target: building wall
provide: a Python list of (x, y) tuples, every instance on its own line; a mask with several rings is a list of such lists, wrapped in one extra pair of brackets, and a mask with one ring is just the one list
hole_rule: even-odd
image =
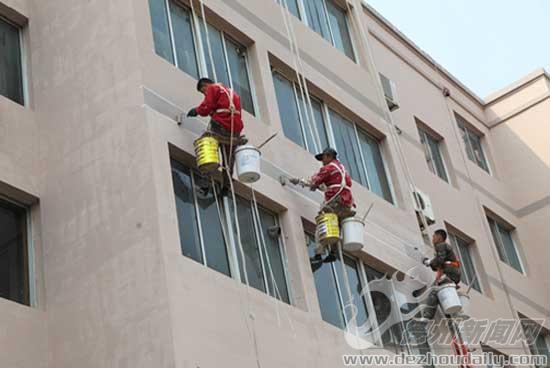
[[(341, 354), (354, 352), (344, 341), (341, 331), (322, 320), (304, 239), (303, 219), (313, 222), (319, 206), (311, 196), (279, 184), (278, 175), (306, 176), (319, 166), (310, 154), (283, 136), (270, 67), (286, 68), (294, 66), (279, 6), (275, 1), (205, 0), (208, 20), (224, 28), (247, 47), (251, 74), (259, 110), (255, 117), (244, 111), (247, 136), (255, 145), (277, 131), (279, 136), (262, 150), (262, 158), (270, 168), (255, 186), (261, 203), (280, 214), (292, 291), (292, 307), (181, 256), (169, 157), (191, 157), (195, 138), (204, 125), (194, 118), (177, 125), (175, 118), (200, 101), (194, 79), (155, 54), (147, 0), (96, 1), (92, 2), (1, 0), (1, 12), (24, 27), (29, 98), (24, 108), (0, 96), (0, 193), (30, 207), (35, 258), (33, 266), (34, 303), (31, 308), (0, 300), (0, 325), (5, 326), (0, 341), (0, 363), (7, 367), (234, 367), (292, 367), (299, 366), (332, 367), (341, 364)], [(411, 200), (409, 186), (376, 79), (379, 71), (396, 83), (401, 107), (391, 115), (401, 131), (399, 137), (406, 162), (415, 184), (432, 199), (437, 221), (429, 230), (451, 225), (475, 240), (476, 264), (484, 293), (472, 292), (473, 315), (480, 318), (515, 318), (518, 311), (532, 318), (547, 317), (550, 297), (544, 283), (548, 276), (544, 261), (550, 233), (544, 226), (549, 218), (548, 191), (550, 154), (543, 138), (548, 129), (548, 98), (518, 113), (517, 109), (546, 94), (549, 83), (546, 75), (484, 103), (430, 61), (371, 10), (353, 8), (368, 29), (368, 47), (361, 39), (357, 24), (351, 29), (360, 63), (354, 63), (298, 20), (292, 17), (304, 66), (303, 71), (314, 93), (351, 120), (382, 137), (382, 146), (396, 195), (395, 206), (354, 182), (353, 189), (361, 214), (371, 202), (375, 204), (367, 225), (367, 246), (357, 257), (368, 263), (385, 264), (389, 269), (405, 271), (419, 264), (420, 254), (410, 251), (415, 244), (428, 256), (433, 250), (423, 244)], [(483, 212), (483, 205), (514, 225), (527, 272), (523, 275), (499, 261)], [(442, 136), (451, 184), (445, 183), (428, 170), (416, 127), (415, 117)], [(459, 113), (483, 134), (492, 174), (487, 174), (466, 158), (452, 111)], [(534, 185), (524, 186), (521, 176), (531, 177)], [(450, 89), (451, 98), (442, 97), (441, 87)], [(236, 190), (246, 196), (251, 190), (239, 185)]]

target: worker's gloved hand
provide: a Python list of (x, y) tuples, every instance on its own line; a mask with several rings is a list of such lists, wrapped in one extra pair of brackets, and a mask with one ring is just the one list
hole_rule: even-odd
[(198, 114), (196, 110), (196, 108), (192, 108), (187, 114), (187, 117), (194, 117), (198, 116)]
[(425, 256), (422, 260), (422, 262), (425, 266), (429, 266), (430, 263), (430, 259), (426, 257)]
[(315, 191), (319, 188), (317, 186), (313, 185), (310, 186), (310, 191)]
[(289, 179), (290, 183), (291, 183), (295, 185), (298, 185), (300, 183), (300, 179), (298, 178), (291, 178)]

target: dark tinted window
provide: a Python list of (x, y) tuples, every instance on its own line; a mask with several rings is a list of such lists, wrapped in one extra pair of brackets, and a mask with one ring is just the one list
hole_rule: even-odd
[(0, 200), (0, 297), (24, 304), (29, 304), (28, 265), (26, 233), (26, 211), (16, 206), (10, 204), (4, 201)]

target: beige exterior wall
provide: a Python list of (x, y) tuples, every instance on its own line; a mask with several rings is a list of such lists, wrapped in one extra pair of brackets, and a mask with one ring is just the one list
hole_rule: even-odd
[[(169, 158), (192, 155), (196, 121), (178, 126), (173, 117), (200, 102), (194, 79), (155, 54), (147, 0), (79, 1), (0, 0), (0, 12), (23, 27), (28, 98), (24, 107), (0, 96), (0, 194), (30, 207), (34, 260), (31, 270), (33, 295), (31, 308), (0, 299), (0, 366), (9, 368), (130, 367), (258, 367), (324, 367), (341, 366), (341, 354), (354, 352), (343, 339), (342, 331), (322, 321), (303, 236), (302, 218), (312, 222), (319, 207), (315, 201), (278, 183), (278, 172), (304, 176), (318, 167), (311, 155), (281, 134), (261, 152), (273, 169), (254, 185), (262, 204), (279, 213), (288, 261), (292, 307), (181, 256)], [(536, 72), (485, 101), (477, 98), (371, 10), (350, 2), (368, 30), (368, 49), (361, 39), (358, 27), (351, 27), (359, 63), (355, 63), (293, 17), (306, 77), (314, 94), (351, 120), (382, 137), (382, 148), (392, 181), (396, 199), (394, 206), (355, 182), (354, 193), (361, 212), (372, 202), (376, 204), (369, 218), (366, 248), (357, 256), (368, 263), (384, 264), (390, 269), (405, 271), (418, 264), (418, 258), (409, 256), (410, 244), (422, 244), (404, 170), (376, 84), (379, 71), (396, 83), (401, 108), (390, 114), (402, 133), (398, 135), (415, 184), (431, 198), (437, 220), (429, 232), (448, 224), (475, 240), (476, 265), (484, 293), (472, 292), (473, 316), (481, 318), (515, 318), (517, 311), (532, 318), (547, 318), (550, 308), (548, 257), (550, 206), (550, 152), (548, 146), (550, 106), (550, 79), (544, 71)], [(249, 64), (259, 112), (256, 117), (244, 112), (247, 137), (255, 144), (282, 129), (269, 64), (294, 65), (279, 7), (273, 0), (204, 0), (210, 21), (220, 25), (248, 47)], [(522, 274), (499, 261), (485, 218), (484, 206), (514, 226), (516, 240), (526, 272)], [(444, 152), (451, 183), (447, 184), (428, 170), (417, 132), (415, 116), (444, 138)], [(488, 174), (466, 158), (452, 112), (457, 112), (484, 135), (483, 143), (492, 173)], [(441, 87), (450, 89), (451, 98), (442, 97)], [(248, 189), (239, 185), (238, 191), (246, 196)], [(377, 70), (368, 70), (372, 60)]]

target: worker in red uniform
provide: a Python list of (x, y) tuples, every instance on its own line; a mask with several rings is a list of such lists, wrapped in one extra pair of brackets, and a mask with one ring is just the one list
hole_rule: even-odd
[[(290, 182), (296, 185), (308, 186), (313, 191), (319, 189), (324, 191), (324, 201), (321, 206), (321, 212), (337, 214), (340, 221), (346, 218), (354, 216), (356, 211), (352, 210), (355, 206), (351, 190), (352, 181), (343, 164), (337, 158), (337, 152), (331, 148), (327, 148), (321, 153), (316, 155), (315, 158), (323, 163), (323, 167), (314, 175), (310, 179), (306, 180), (295, 178), (290, 179)], [(320, 261), (322, 254), (326, 251), (324, 246), (318, 246), (316, 250), (316, 255), (312, 261)], [(335, 255), (331, 252), (323, 262), (330, 262), (336, 259)]]
[[(197, 107), (190, 110), (187, 114), (188, 117), (205, 116), (210, 116), (211, 118), (206, 134), (214, 136), (219, 142), (222, 147), (223, 153), (225, 157), (224, 160), (229, 160), (226, 164), (228, 171), (228, 177), (230, 181), (232, 177), (234, 152), (237, 146), (246, 144), (247, 140), (241, 133), (243, 129), (243, 124), (241, 114), (241, 103), (240, 96), (230, 88), (220, 83), (216, 83), (208, 78), (201, 78), (197, 84), (197, 90), (205, 96), (201, 104)], [(226, 189), (227, 183), (222, 177), (222, 188)]]

